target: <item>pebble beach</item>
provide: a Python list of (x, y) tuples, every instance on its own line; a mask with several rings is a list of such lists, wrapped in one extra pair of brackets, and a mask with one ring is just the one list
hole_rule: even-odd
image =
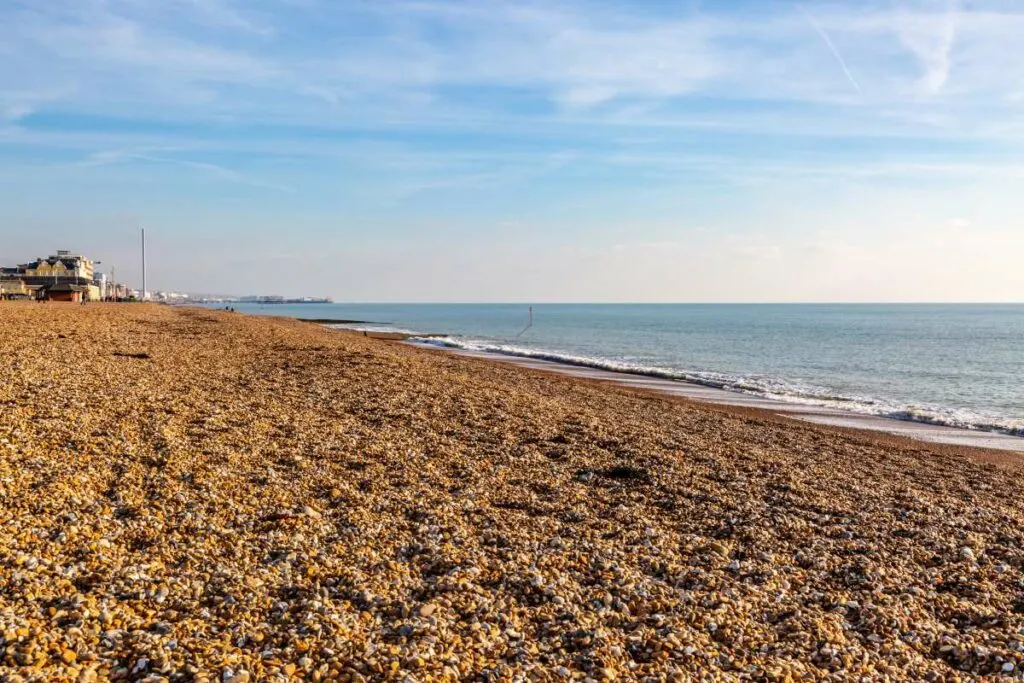
[(1018, 458), (797, 422), (762, 412), (717, 406), (380, 340), (294, 320), (162, 306), (0, 303), (0, 680), (5, 681), (670, 681), (966, 681), (1024, 679), (1024, 519)]

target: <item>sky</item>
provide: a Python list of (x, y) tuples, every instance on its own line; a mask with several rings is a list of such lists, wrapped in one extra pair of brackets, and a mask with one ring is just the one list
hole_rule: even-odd
[(0, 14), (0, 264), (20, 263), (64, 248), (83, 252), (138, 286), (138, 229), (147, 228), (149, 288), (208, 293), (330, 296), (339, 301), (695, 302), (760, 301), (1024, 301), (1024, 0), (786, 2), (782, 0), (518, 0), (3, 0)]

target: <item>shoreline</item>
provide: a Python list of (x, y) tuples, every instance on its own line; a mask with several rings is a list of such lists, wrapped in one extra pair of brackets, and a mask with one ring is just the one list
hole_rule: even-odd
[[(746, 410), (774, 417), (803, 421), (842, 433), (857, 433), (872, 437), (886, 436), (917, 443), (943, 447), (987, 461), (1016, 465), (1013, 455), (1024, 454), (1024, 438), (1002, 433), (936, 424), (908, 419), (866, 414), (780, 400), (696, 383), (681, 379), (671, 379), (550, 360), (486, 351), (478, 351), (420, 341), (450, 336), (443, 333), (425, 334), (408, 331), (388, 332), (320, 324), (324, 329), (389, 342), (398, 342), (415, 348), (506, 364), (675, 397), (705, 405)], [(290, 316), (272, 316), (307, 323), (318, 321)], [(369, 323), (362, 321), (345, 321), (344, 324), (390, 325), (392, 323)]]
[[(783, 396), (765, 395), (761, 392), (688, 377), (657, 368), (614, 367), (615, 363), (597, 358), (578, 358), (556, 351), (499, 350), (500, 346), (489, 348), (472, 348), (483, 343), (475, 342), (467, 347), (450, 333), (421, 334), (407, 329), (385, 334), (371, 329), (369, 335), (392, 341), (400, 341), (454, 353), (479, 357), (623, 384), (644, 385), (652, 391), (685, 396), (693, 400), (715, 404), (743, 406), (777, 412), (793, 418), (836, 427), (886, 433), (933, 443), (1024, 453), (1024, 427), (993, 424), (960, 424), (940, 414), (933, 416), (912, 406), (900, 409), (896, 405), (891, 412), (848, 409), (840, 401), (844, 399), (826, 397), (788, 400)], [(336, 330), (360, 332), (359, 328), (339, 327)]]
[(854, 412), (789, 402), (690, 382), (560, 362), (484, 351), (476, 351), (413, 341), (411, 337), (404, 339), (394, 339), (416, 347), (598, 381), (680, 397), (700, 403), (751, 409), (834, 428), (883, 433), (927, 443), (1024, 454), (1024, 438), (1006, 434)]
[[(334, 330), (363, 332), (359, 325), (373, 325), (365, 332), (368, 336), (380, 339), (416, 343), (421, 339), (433, 340), (427, 344), (455, 353), (480, 352), (489, 358), (503, 362), (535, 362), (552, 370), (573, 373), (573, 368), (584, 368), (586, 373), (615, 382), (648, 383), (651, 390), (686, 395), (695, 400), (718, 404), (752, 406), (824, 425), (901, 435), (931, 443), (943, 443), (1024, 453), (1024, 423), (1007, 416), (978, 414), (969, 408), (957, 409), (954, 402), (942, 405), (919, 405), (909, 399), (890, 401), (885, 399), (852, 397), (817, 389), (810, 394), (789, 392), (785, 381), (781, 379), (782, 389), (765, 388), (755, 381), (751, 387), (746, 379), (720, 375), (656, 367), (632, 367), (598, 357), (577, 357), (568, 352), (503, 347), (504, 342), (468, 341), (450, 333), (422, 333), (409, 329), (385, 329), (394, 323), (375, 323), (346, 321)], [(310, 319), (291, 316), (298, 320)]]
[(297, 318), (292, 316), (271, 316), (306, 323), (315, 323), (329, 330), (385, 341), (398, 342), (418, 348), (502, 363), (584, 379), (654, 392), (708, 405), (754, 410), (769, 415), (802, 421), (837, 430), (841, 433), (847, 430), (875, 435), (882, 434), (915, 442), (958, 448), (983, 453), (990, 451), (1000, 454), (1024, 454), (1024, 437), (997, 432), (938, 424), (792, 402), (702, 384), (682, 379), (672, 379), (552, 360), (487, 351), (478, 351), (420, 341), (451, 336), (443, 333), (416, 333), (409, 331), (392, 332), (332, 326), (356, 324), (387, 326), (393, 324), (359, 321)]

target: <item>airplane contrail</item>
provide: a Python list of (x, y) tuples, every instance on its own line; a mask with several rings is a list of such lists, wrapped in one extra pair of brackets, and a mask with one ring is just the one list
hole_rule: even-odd
[(811, 13), (800, 5), (795, 5), (798, 11), (803, 14), (811, 25), (821, 37), (835, 57), (849, 81), (858, 92), (862, 94), (862, 90), (858, 83), (851, 73), (844, 60), (841, 54), (835, 46), (828, 35)]

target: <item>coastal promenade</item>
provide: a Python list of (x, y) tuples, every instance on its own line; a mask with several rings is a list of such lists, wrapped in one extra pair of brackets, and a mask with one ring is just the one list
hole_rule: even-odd
[(1024, 513), (1017, 456), (812, 424), (750, 408), (710, 405), (654, 392), (383, 341), (292, 320), (154, 305), (0, 304), (0, 681), (512, 680), (973, 680), (1024, 673)]

